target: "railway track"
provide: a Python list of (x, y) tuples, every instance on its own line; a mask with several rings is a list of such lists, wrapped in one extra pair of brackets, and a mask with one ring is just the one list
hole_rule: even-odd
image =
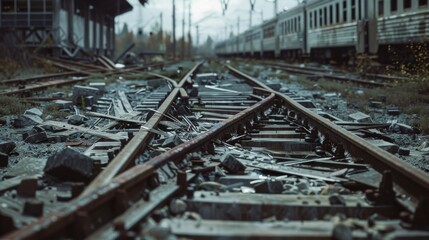
[(52, 59), (50, 60), (39, 58), (39, 60), (47, 63), (61, 69), (66, 70), (66, 72), (56, 73), (20, 78), (5, 80), (1, 81), (2, 85), (10, 86), (7, 90), (0, 92), (0, 96), (5, 95), (9, 96), (16, 95), (31, 95), (30, 92), (43, 90), (51, 87), (55, 87), (63, 85), (71, 85), (86, 81), (91, 78), (92, 75), (97, 74), (98, 77), (101, 76), (105, 77), (123, 74), (136, 74), (146, 72), (146, 71), (158, 68), (163, 68), (165, 64), (161, 63), (150, 64), (143, 66), (139, 66), (120, 69), (101, 67), (95, 64), (83, 63), (72, 61), (56, 59)]
[[(196, 239), (236, 238), (317, 239), (365, 239), (369, 238), (406, 239), (427, 239), (429, 178), (424, 173), (405, 164), (398, 158), (372, 144), (376, 139), (362, 137), (362, 133), (356, 130), (349, 131), (318, 114), (317, 109), (309, 109), (301, 106), (302, 99), (292, 93), (286, 95), (272, 90), (262, 83), (230, 66), (225, 66), (229, 72), (217, 77), (204, 63), (198, 63), (179, 81), (155, 74), (166, 81), (143, 100), (127, 103), (127, 92), (118, 93), (127, 114), (119, 117), (107, 116), (109, 114), (91, 113), (95, 117), (110, 118), (114, 124), (127, 123), (132, 130), (120, 129), (113, 135), (100, 134), (100, 145), (114, 147), (116, 153), (110, 155), (102, 148), (89, 155), (102, 165), (92, 176), (87, 184), (73, 183), (62, 193), (70, 197), (66, 201), (53, 201), (50, 191), (54, 186), (47, 184), (32, 190), (35, 195), (28, 197), (19, 194), (28, 182), (40, 180), (47, 176), (32, 177), (28, 180), (16, 179), (1, 191), (2, 215), (2, 233), (4, 239), (36, 239), (71, 238), (105, 239), (134, 238), (141, 236), (156, 238), (181, 237)], [(38, 216), (20, 214), (26, 206), (42, 206), (43, 213)]]
[(349, 72), (323, 68), (303, 66), (299, 66), (291, 64), (277, 63), (269, 62), (265, 62), (261, 64), (268, 66), (288, 72), (306, 75), (321, 78), (343, 82), (349, 82), (354, 83), (360, 85), (371, 87), (387, 87), (392, 85), (392, 81), (399, 80), (407, 80), (403, 78), (379, 74), (366, 73), (366, 77), (374, 79), (375, 80), (370, 80), (360, 78), (362, 77), (351, 76)]

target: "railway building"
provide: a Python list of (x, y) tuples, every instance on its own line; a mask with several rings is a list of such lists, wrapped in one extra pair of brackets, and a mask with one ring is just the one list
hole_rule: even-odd
[[(5, 49), (16, 48), (22, 49), (24, 48), (28, 49), (32, 52), (39, 51), (56, 56), (70, 57), (72, 58), (80, 55), (84, 52), (91, 52), (102, 55), (112, 56), (115, 46), (115, 30), (114, 21), (115, 17), (132, 10), (132, 5), (126, 0), (17, 0), (0, 0), (0, 43)], [(146, 0), (139, 1), (144, 4)]]

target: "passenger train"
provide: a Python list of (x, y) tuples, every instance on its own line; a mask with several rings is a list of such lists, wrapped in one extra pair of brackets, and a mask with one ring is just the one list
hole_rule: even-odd
[(218, 56), (225, 57), (235, 56), (239, 57), (272, 58), (295, 58), (310, 57), (317, 60), (349, 60), (354, 58), (359, 54), (378, 55), (381, 61), (388, 61), (387, 53), (389, 48), (399, 52), (404, 51), (406, 44), (418, 42), (428, 42), (429, 32), (429, 0), (309, 0), (302, 3), (293, 8), (278, 14), (275, 18), (268, 20), (216, 45), (215, 51)]

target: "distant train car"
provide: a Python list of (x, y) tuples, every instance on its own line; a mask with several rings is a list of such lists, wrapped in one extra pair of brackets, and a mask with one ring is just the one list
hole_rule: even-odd
[(327, 0), (323, 1), (311, 1), (306, 6), (307, 17), (308, 21), (307, 28), (307, 50), (314, 59), (345, 59), (360, 53), (365, 53), (372, 44), (376, 44), (375, 39), (371, 38), (374, 41), (369, 41), (368, 29), (369, 25), (373, 26), (374, 17), (369, 15), (370, 12), (374, 12), (375, 1), (353, 0)]
[(276, 33), (277, 23), (277, 18), (273, 18), (273, 19), (264, 22), (261, 27), (262, 27), (262, 49), (263, 57), (266, 57), (271, 58), (275, 57), (276, 51), (278, 54), (278, 38)]
[(306, 43), (307, 35), (306, 28), (305, 13), (305, 9), (304, 5), (300, 5), (292, 9), (284, 12), (283, 12), (278, 15), (277, 31), (279, 44), (279, 55), (283, 58), (287, 57), (292, 58), (305, 55), (307, 54)]
[[(378, 0), (377, 9), (378, 18), (377, 21), (379, 52), (388, 52), (389, 47), (395, 51), (398, 55), (407, 56), (407, 49), (403, 47), (404, 45), (415, 42), (427, 42), (429, 37), (429, 0), (408, 0), (396, 1)], [(381, 60), (389, 55), (385, 54), (380, 56)]]
[(398, 56), (408, 56), (410, 50), (404, 46), (411, 43), (422, 42), (429, 42), (429, 28), (429, 0), (310, 0), (282, 13), (258, 26), (253, 27), (242, 34), (244, 41), (242, 48), (238, 48), (234, 54), (249, 57), (269, 57), (296, 58), (309, 55), (312, 59), (325, 61), (333, 59), (342, 61), (353, 60), (360, 54), (379, 55), (380, 60), (389, 61), (389, 48), (394, 50)]

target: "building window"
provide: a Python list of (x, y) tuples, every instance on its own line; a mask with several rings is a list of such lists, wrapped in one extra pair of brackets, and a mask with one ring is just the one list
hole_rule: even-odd
[(333, 7), (331, 4), (329, 7), (329, 24), (332, 25), (333, 23)]
[(321, 27), (325, 26), (323, 24), (323, 11), (321, 8), (319, 11), (319, 26)]
[(404, 0), (403, 2), (403, 6), (404, 10), (408, 10), (411, 9), (412, 3), (412, 1), (410, 0)]
[(379, 16), (383, 16), (384, 14), (384, 0), (378, 0), (378, 14)]
[(357, 20), (356, 19), (356, 0), (352, 0), (351, 3), (351, 21)]
[(301, 16), (298, 16), (298, 30), (296, 31), (300, 32), (301, 30)]
[(27, 0), (17, 0), (17, 7), (16, 11), (19, 12), (28, 12), (28, 4)]
[(312, 29), (313, 27), (313, 15), (311, 11), (309, 14), (309, 28)]
[(15, 4), (13, 0), (6, 0), (2, 1), (2, 9), (1, 7), (2, 12), (15, 12)]
[(45, 3), (45, 11), (47, 12), (51, 12), (53, 11), (53, 7), (52, 0), (46, 0)]
[(428, 2), (428, 0), (419, 0), (419, 6), (427, 6)]
[(44, 12), (44, 1), (42, 0), (32, 0), (31, 2), (30, 0), (31, 12)]
[(391, 0), (391, 12), (396, 12), (398, 9), (398, 5), (397, 2), (398, 4), (397, 0)]

